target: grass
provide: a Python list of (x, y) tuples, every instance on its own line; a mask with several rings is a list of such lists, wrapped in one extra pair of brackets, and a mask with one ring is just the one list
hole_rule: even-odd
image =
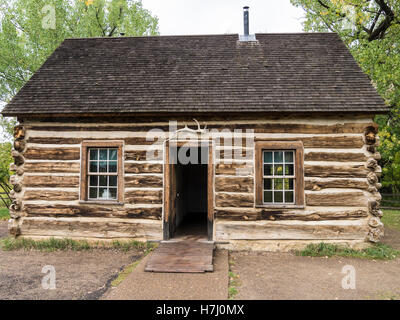
[(15, 238), (6, 238), (0, 241), (0, 246), (3, 251), (20, 250), (35, 250), (51, 252), (51, 251), (68, 250), (79, 251), (95, 249), (114, 249), (126, 252), (133, 249), (148, 252), (154, 248), (156, 244), (145, 242), (133, 241), (115, 241), (110, 244), (104, 243), (105, 242), (90, 243), (84, 240), (75, 240), (66, 238), (62, 239), (58, 239), (52, 238), (44, 240), (36, 240), (21, 238), (13, 239)]
[(295, 254), (300, 256), (327, 257), (337, 256), (359, 258), (381, 260), (389, 260), (394, 259), (400, 255), (400, 251), (396, 250), (389, 246), (380, 243), (372, 245), (372, 247), (360, 250), (357, 250), (336, 245), (329, 244), (323, 243), (317, 244), (311, 244), (307, 246), (304, 250), (295, 251)]
[(230, 259), (229, 260), (229, 269), (228, 274), (229, 278), (228, 293), (228, 298), (229, 300), (233, 300), (238, 293), (238, 287), (240, 284), (239, 280), (239, 276), (232, 271), (230, 267), (234, 266), (234, 261)]
[[(119, 285), (137, 266), (145, 256), (153, 250), (154, 250), (157, 245), (153, 243), (143, 243), (147, 246), (144, 249), (144, 254), (142, 258), (125, 267), (122, 272), (118, 275), (116, 279), (115, 279), (111, 282), (111, 286), (115, 287)], [(127, 247), (122, 244), (122, 246), (118, 248), (123, 248), (124, 251)], [(120, 245), (119, 243), (118, 246)]]
[(6, 220), (10, 219), (10, 217), (8, 208), (4, 207), (0, 207), (0, 221), (2, 220)]
[(385, 227), (388, 227), (395, 230), (400, 231), (400, 210), (383, 210), (384, 213), (382, 219), (383, 224), (384, 222)]

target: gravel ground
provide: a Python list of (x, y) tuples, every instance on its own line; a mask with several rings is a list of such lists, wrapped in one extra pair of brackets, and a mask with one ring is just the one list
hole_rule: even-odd
[(1, 221), (0, 219), (0, 238), (3, 238), (8, 236), (8, 222), (6, 221)]
[[(264, 253), (260, 254), (243, 252), (230, 253), (230, 259), (235, 263), (231, 268), (239, 277), (240, 281), (239, 292), (235, 299), (294, 299), (323, 299), (400, 299), (400, 279), (399, 275), (400, 265), (400, 259), (389, 261), (379, 261), (360, 259), (336, 257), (327, 258), (315, 257), (301, 257), (288, 253)], [(356, 274), (356, 289), (342, 289), (342, 279), (347, 275), (342, 273), (342, 268), (347, 265), (354, 266)]]
[[(128, 253), (109, 249), (97, 249), (88, 251), (64, 251), (50, 252), (28, 251), (21, 250), (15, 251), (4, 251), (0, 250), (0, 300), (5, 299), (27, 299), (31, 300), (42, 299), (98, 299), (108, 288), (110, 283), (124, 266), (131, 263), (141, 257), (141, 253), (133, 250)], [(46, 290), (42, 288), (42, 279), (47, 275), (41, 272), (43, 267), (47, 265), (54, 266), (56, 273), (56, 289), (52, 290)]]

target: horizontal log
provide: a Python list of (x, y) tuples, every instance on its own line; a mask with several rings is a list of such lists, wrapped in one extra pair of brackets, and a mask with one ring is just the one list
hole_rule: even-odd
[(143, 150), (138, 150), (134, 151), (125, 151), (125, 160), (129, 160), (142, 161), (162, 160), (163, 159), (163, 155), (161, 150), (153, 150), (149, 151)]
[(275, 137), (267, 138), (260, 138), (256, 137), (256, 141), (277, 141), (275, 140), (284, 141), (302, 141), (305, 148), (359, 148), (363, 147), (364, 143), (362, 136), (348, 136), (345, 135), (341, 136), (324, 136), (304, 137), (300, 136), (296, 137), (287, 137), (273, 138)]
[(80, 163), (70, 162), (65, 162), (59, 161), (61, 162), (31, 162), (25, 163), (24, 168), (26, 173), (79, 173), (80, 171)]
[(25, 190), (23, 199), (26, 200), (44, 200), (53, 201), (57, 200), (62, 201), (68, 201), (79, 200), (79, 195), (78, 191), (65, 191), (59, 190), (55, 189), (57, 190)]
[(223, 163), (219, 163), (215, 165), (215, 171), (216, 175), (235, 175), (239, 176), (244, 175), (249, 175), (253, 173), (253, 167), (251, 166), (247, 163), (227, 163), (229, 164)]
[(347, 162), (345, 161), (354, 162), (364, 162), (368, 159), (367, 158), (365, 154), (361, 152), (354, 153), (334, 152), (309, 152), (304, 155), (305, 162), (306, 161), (328, 161)]
[(28, 216), (34, 217), (47, 216), (68, 217), (72, 216), (77, 217), (92, 217), (125, 218), (131, 218), (154, 219), (159, 220), (161, 217), (162, 208), (124, 208), (120, 206), (101, 206), (93, 204), (85, 204), (77, 205), (73, 204), (69, 205), (59, 204), (24, 204), (24, 210)]
[[(243, 130), (252, 129), (256, 133), (295, 133), (318, 134), (356, 133), (363, 133), (368, 125), (373, 125), (373, 123), (341, 123), (325, 125), (321, 124), (313, 124), (305, 123), (309, 120), (305, 119), (303, 123), (282, 123), (276, 122), (254, 123), (239, 123), (235, 121), (216, 124), (206, 121), (201, 124), (202, 128), (206, 123), (208, 129), (216, 129), (220, 130), (227, 129), (232, 131), (235, 130)], [(147, 124), (131, 126), (122, 126), (118, 123), (112, 125), (97, 127), (99, 126), (75, 126), (63, 125), (55, 126), (51, 124), (47, 126), (27, 126), (30, 130), (43, 131), (52, 131), (56, 132), (65, 131), (116, 131), (139, 132), (146, 132), (153, 128), (169, 132), (170, 128), (168, 123), (162, 124), (151, 124), (150, 119), (142, 120), (147, 122)], [(183, 123), (178, 123), (177, 129), (180, 129), (184, 127)], [(190, 128), (197, 129), (197, 126), (188, 124)], [(136, 119), (132, 120), (137, 123)]]
[(362, 164), (354, 164), (332, 165), (320, 165), (308, 164), (306, 163), (304, 167), (305, 177), (346, 177), (365, 178), (370, 171)]
[(322, 189), (331, 188), (346, 188), (368, 190), (370, 185), (366, 179), (362, 179), (358, 180), (345, 178), (340, 179), (330, 178), (321, 179), (313, 178), (307, 178), (305, 181), (305, 190), (312, 190), (317, 191)]
[(125, 173), (132, 173), (136, 174), (143, 173), (162, 173), (163, 169), (163, 165), (161, 164), (138, 163), (125, 163)]
[(126, 217), (129, 218), (135, 218), (148, 219), (161, 220), (162, 218), (162, 207), (158, 207), (160, 208), (127, 208), (126, 211)]
[(362, 220), (328, 221), (309, 221), (305, 222), (289, 221), (247, 221), (243, 222), (235, 221), (220, 221), (216, 223), (216, 241), (243, 240), (267, 240), (271, 239), (282, 240), (329, 240), (344, 239), (348, 240), (357, 239), (364, 239), (368, 231), (368, 227), (364, 219)]
[(126, 191), (125, 194), (125, 201), (126, 203), (135, 204), (161, 204), (162, 202), (162, 191), (160, 190), (135, 190), (131, 191)]
[(306, 209), (276, 209), (254, 208), (244, 208), (240, 210), (236, 210), (228, 208), (219, 208), (215, 209), (215, 216), (219, 219), (235, 221), (235, 220), (242, 221), (271, 220), (288, 220), (311, 221), (334, 220), (360, 219), (368, 216), (368, 210), (364, 208), (347, 208), (349, 207), (341, 208), (315, 208), (309, 207)]
[(95, 238), (104, 239), (127, 238), (145, 238), (149, 240), (160, 240), (162, 237), (162, 226), (160, 221), (139, 219), (96, 218), (67, 218), (27, 217), (23, 219), (21, 230), (23, 236), (59, 237), (68, 238)]
[(253, 207), (254, 203), (254, 194), (251, 193), (247, 194), (224, 193), (216, 193), (215, 198), (215, 203), (217, 207)]
[(155, 176), (147, 175), (145, 176), (125, 176), (125, 187), (132, 187), (149, 188), (160, 187), (160, 189), (163, 185), (163, 180), (162, 176)]
[[(239, 160), (244, 159), (249, 160), (253, 160), (253, 150), (251, 149), (243, 149), (241, 148), (237, 150), (233, 149), (228, 150), (224, 149), (223, 150), (219, 149), (215, 151), (216, 157), (218, 159), (224, 159), (228, 160), (231, 159), (235, 159)], [(239, 157), (237, 157), (237, 154), (239, 154)]]
[(254, 188), (254, 182), (253, 178), (243, 177), (218, 177), (218, 175), (215, 179), (215, 191), (218, 192), (249, 192), (247, 193), (253, 192)]
[(44, 176), (34, 176), (24, 175), (23, 183), (25, 187), (44, 187), (42, 188), (49, 187), (79, 187), (79, 176), (56, 176), (52, 175)]
[[(83, 142), (81, 141), (88, 140), (104, 140), (104, 138), (80, 138), (78, 133), (76, 137), (69, 138), (57, 137), (28, 137), (28, 143), (43, 144), (56, 144), (54, 145), (60, 144), (64, 145), (71, 144), (79, 144)], [(155, 139), (151, 138), (150, 137), (148, 141), (146, 137), (132, 137), (134, 138), (126, 137), (120, 137), (119, 140), (124, 140), (126, 145), (151, 145), (156, 143), (161, 144), (162, 142), (160, 139), (159, 141), (157, 136)], [(102, 131), (97, 128), (96, 131)]]
[(26, 159), (37, 160), (80, 160), (80, 148), (67, 147), (49, 148), (28, 147), (24, 155)]
[(354, 206), (361, 207), (363, 206), (368, 207), (368, 199), (361, 190), (355, 192), (331, 192), (327, 193), (323, 192), (314, 192), (306, 193), (306, 204), (309, 206)]

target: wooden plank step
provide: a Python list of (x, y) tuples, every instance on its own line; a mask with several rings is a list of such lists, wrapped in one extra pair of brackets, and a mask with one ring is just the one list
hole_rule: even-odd
[(144, 271), (155, 272), (187, 273), (213, 272), (213, 258), (214, 244), (194, 241), (182, 240), (184, 241), (166, 242), (162, 242), (153, 252), (149, 258)]

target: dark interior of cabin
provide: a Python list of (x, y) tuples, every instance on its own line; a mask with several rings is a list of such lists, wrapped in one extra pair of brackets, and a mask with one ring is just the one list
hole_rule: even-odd
[[(174, 238), (181, 237), (207, 238), (207, 165), (206, 161), (208, 153), (208, 149), (199, 147), (187, 148), (187, 156), (190, 152), (194, 152), (195, 157), (191, 155), (189, 163), (179, 160), (183, 160), (178, 156), (175, 173), (176, 175), (176, 201), (175, 205), (176, 211), (176, 217), (175, 224), (176, 228)], [(185, 151), (180, 148), (177, 153)]]

